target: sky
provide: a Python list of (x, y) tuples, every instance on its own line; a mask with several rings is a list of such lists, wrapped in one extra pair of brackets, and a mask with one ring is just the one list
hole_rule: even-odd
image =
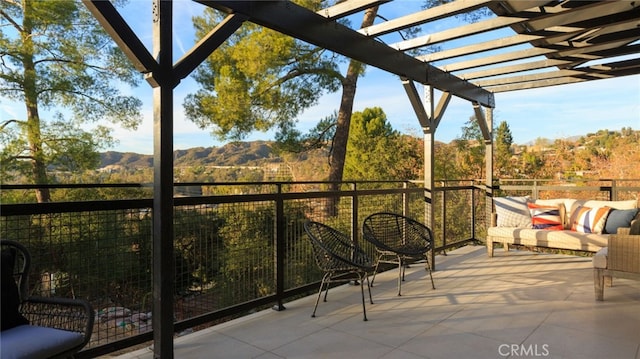
[[(640, 75), (600, 80), (583, 83), (495, 94), (494, 124), (507, 121), (515, 143), (524, 144), (541, 137), (551, 139), (582, 135), (603, 129), (618, 130), (626, 126), (640, 131)], [(364, 77), (359, 78), (353, 112), (376, 106), (382, 108), (394, 129), (402, 132), (421, 136), (422, 132), (399, 77), (369, 66)], [(116, 145), (102, 150), (153, 154), (152, 88), (143, 80), (136, 89), (122, 88), (124, 92), (137, 95), (143, 102), (143, 121), (135, 132), (114, 126), (114, 137), (120, 140)], [(225, 144), (211, 136), (209, 129), (202, 130), (185, 118), (182, 107), (184, 97), (197, 90), (197, 83), (191, 78), (186, 78), (176, 88), (174, 94), (174, 149), (219, 146)], [(176, 0), (174, 7), (174, 54), (177, 59), (189, 50), (195, 42), (191, 18), (202, 11), (202, 6), (186, 0)], [(454, 97), (447, 108), (435, 135), (437, 141), (449, 142), (461, 136), (461, 129), (474, 113), (471, 104), (467, 101)], [(132, 0), (120, 13), (151, 51), (151, 20), (150, 1)], [(318, 104), (301, 113), (298, 118), (298, 128), (303, 132), (315, 126), (318, 121), (337, 111), (340, 101), (340, 91), (322, 96)], [(24, 116), (23, 105), (0, 100), (0, 120)], [(383, 8), (385, 17), (392, 18), (409, 8), (419, 9), (422, 2), (407, 0), (389, 4), (397, 7), (398, 14), (394, 14), (391, 6)], [(273, 132), (262, 133), (258, 132), (248, 136), (245, 140), (273, 140)], [(434, 31), (447, 26), (447, 23), (435, 23)], [(436, 92), (436, 102), (440, 94)]]

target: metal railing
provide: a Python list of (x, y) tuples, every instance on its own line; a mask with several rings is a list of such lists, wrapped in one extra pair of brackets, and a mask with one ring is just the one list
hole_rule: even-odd
[[(338, 191), (327, 191), (327, 182), (178, 183), (174, 203), (174, 226), (175, 290), (174, 304), (175, 330), (177, 334), (199, 329), (264, 308), (285, 309), (287, 300), (317, 291), (321, 273), (316, 268), (301, 225), (308, 219), (324, 222), (349, 234), (373, 255), (374, 249), (361, 240), (360, 226), (365, 217), (374, 212), (385, 211), (401, 213), (425, 222), (434, 231), (436, 252), (444, 252), (450, 248), (484, 240), (487, 226), (488, 191), (479, 181), (439, 181), (433, 190), (431, 203), (425, 202), (423, 183), (407, 181), (385, 182), (343, 182)], [(20, 241), (31, 250), (34, 264), (30, 281), (34, 294), (80, 297), (90, 300), (97, 312), (96, 323), (90, 344), (80, 353), (79, 357), (94, 357), (137, 345), (152, 340), (152, 198), (119, 200), (90, 200), (66, 202), (5, 204), (0, 205), (0, 237)], [(639, 198), (640, 181), (604, 180), (559, 184), (549, 181), (502, 181), (493, 186), (494, 195), (529, 195), (539, 198), (562, 197), (610, 199)], [(103, 197), (108, 185), (51, 186), (52, 191), (64, 191), (69, 198)], [(149, 185), (117, 185), (111, 189), (131, 198), (148, 196)], [(28, 190), (35, 186), (3, 186), (1, 191)], [(429, 211), (433, 211), (434, 221), (429, 225)]]

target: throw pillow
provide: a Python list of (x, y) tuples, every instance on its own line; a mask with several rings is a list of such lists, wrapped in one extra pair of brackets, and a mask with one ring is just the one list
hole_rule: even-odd
[(564, 229), (569, 230), (571, 229), (570, 218), (571, 209), (573, 208), (577, 200), (568, 198), (559, 198), (557, 199), (537, 199), (533, 202), (538, 205), (555, 206), (559, 206), (560, 210), (560, 214), (564, 227)]
[(580, 206), (574, 212), (571, 218), (572, 225), (571, 230), (583, 233), (596, 233), (600, 234), (603, 232), (607, 217), (611, 209), (608, 207), (592, 208)]
[(1, 309), (0, 316), (0, 330), (3, 331), (24, 324), (28, 324), (28, 320), (19, 313), (20, 297), (19, 290), (14, 278), (13, 273), (15, 261), (15, 249), (3, 249), (0, 255), (1, 265), (0, 282)]
[(532, 220), (532, 226), (534, 229), (553, 230), (563, 230), (564, 227), (560, 213), (560, 206), (547, 206), (529, 203), (528, 208), (530, 212)]
[(495, 197), (494, 200), (497, 217), (496, 225), (499, 227), (520, 227), (531, 228), (531, 217), (526, 204), (529, 202), (529, 197)]
[(606, 220), (604, 233), (613, 234), (617, 233), (618, 228), (624, 227), (623, 228), (631, 226), (631, 222), (637, 214), (638, 209), (628, 209), (626, 210), (612, 209), (609, 214)]

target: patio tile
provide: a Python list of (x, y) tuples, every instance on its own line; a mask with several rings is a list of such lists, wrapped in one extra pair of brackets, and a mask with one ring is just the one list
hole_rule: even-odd
[[(316, 318), (310, 318), (316, 298), (316, 294), (284, 304), (287, 310), (279, 312), (267, 310), (175, 339), (175, 357), (180, 359), (211, 358), (340, 358), (357, 359), (361, 358), (406, 359), (468, 358), (539, 357), (547, 351), (551, 358), (593, 358), (640, 359), (640, 281), (614, 279), (614, 287), (605, 289), (605, 302), (597, 302), (594, 297), (591, 258), (515, 251), (489, 258), (483, 246), (467, 246), (436, 258), (437, 270), (433, 273), (436, 289), (432, 290), (427, 273), (422, 265), (413, 265), (407, 269), (402, 296), (397, 296), (397, 269), (378, 274), (372, 291), (374, 304), (367, 303), (368, 322), (363, 321), (359, 286), (347, 285), (331, 288), (327, 302), (320, 302)], [(153, 355), (149, 348), (119, 357), (123, 359), (151, 359)], [(511, 350), (521, 351), (514, 355)]]
[(635, 334), (636, 340), (615, 339), (597, 333), (574, 329), (548, 324), (544, 324), (539, 328), (523, 343), (523, 347), (537, 346), (541, 352), (545, 345), (551, 358), (583, 358), (587, 359), (608, 358), (635, 358), (639, 347), (637, 332)]
[(436, 325), (420, 335), (403, 344), (402, 350), (433, 359), (470, 358), (480, 359), (485, 358), (494, 358), (498, 357), (498, 348), (502, 342), (476, 334), (462, 331), (442, 325)]
[[(388, 346), (372, 341), (364, 339), (354, 334), (327, 328), (321, 331), (305, 337), (294, 342), (273, 350), (273, 353), (288, 358), (374, 358), (378, 358), (392, 351), (393, 347)], [(370, 323), (361, 322), (362, 327)]]

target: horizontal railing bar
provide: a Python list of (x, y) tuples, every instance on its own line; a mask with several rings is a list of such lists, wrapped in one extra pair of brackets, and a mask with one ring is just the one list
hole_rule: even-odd
[(499, 185), (494, 189), (507, 190), (532, 190), (534, 189), (540, 191), (540, 190), (573, 191), (601, 191), (606, 192), (611, 191), (614, 187), (619, 191), (633, 191), (640, 190), (640, 186), (583, 186), (579, 187), (573, 186), (551, 186), (541, 185), (533, 187), (525, 185)]
[(118, 339), (118, 340), (101, 345), (84, 349), (74, 355), (74, 358), (79, 359), (86, 359), (93, 358), (112, 353), (116, 351), (126, 349), (153, 340), (153, 331), (147, 332), (128, 337)]
[(436, 247), (433, 249), (437, 252), (450, 249), (455, 248), (467, 243), (475, 243), (479, 242), (479, 240), (474, 238), (470, 238), (462, 240), (452, 243), (442, 246)]
[[(174, 182), (174, 187), (195, 186), (253, 186), (257, 185), (266, 186), (289, 185), (334, 184), (352, 184), (356, 183), (360, 184), (399, 183), (422, 183), (422, 181), (404, 180), (360, 180), (356, 181), (276, 181), (254, 182)], [(73, 184), (0, 184), (0, 190), (38, 189), (43, 188), (55, 189), (102, 188), (152, 188), (154, 183), (75, 183)]]
[(17, 204), (4, 204), (0, 205), (0, 216), (7, 216), (41, 214), (79, 212), (86, 211), (101, 211), (121, 209), (130, 209), (153, 208), (153, 199), (133, 199), (131, 200), (86, 201), (68, 202), (25, 203)]
[[(341, 197), (346, 197), (358, 195), (375, 195), (409, 193), (417, 193), (424, 190), (420, 188), (394, 189), (349, 190), (343, 191), (311, 192), (283, 193), (256, 194), (238, 195), (226, 195), (191, 197), (175, 197), (174, 206), (195, 205), (256, 202), (273, 201), (277, 199), (291, 200), (298, 199)], [(114, 200), (63, 202), (30, 203), (14, 204), (0, 204), (0, 212), (2, 216), (56, 213), (81, 212), (85, 211), (89, 212), (120, 209), (130, 209), (153, 208), (153, 199), (135, 199), (131, 200)]]

